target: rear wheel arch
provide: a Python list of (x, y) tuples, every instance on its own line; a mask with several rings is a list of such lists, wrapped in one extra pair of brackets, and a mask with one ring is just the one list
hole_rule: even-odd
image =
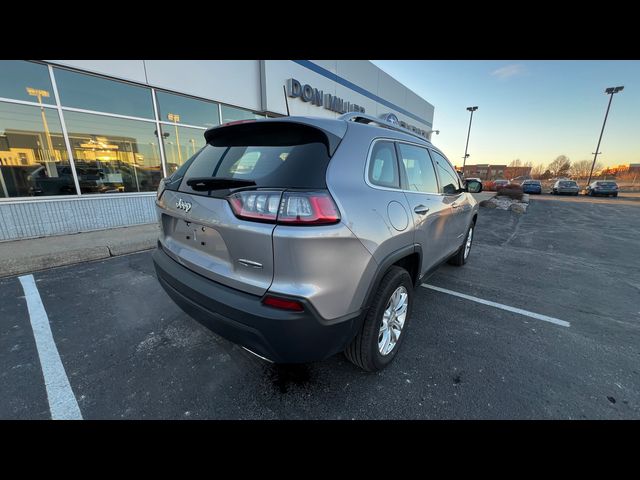
[(363, 309), (370, 308), (374, 295), (387, 272), (394, 266), (400, 267), (406, 270), (411, 277), (414, 286), (418, 283), (422, 262), (422, 249), (417, 243), (413, 245), (409, 245), (389, 254), (384, 260), (380, 262), (373, 279), (369, 286), (363, 305)]

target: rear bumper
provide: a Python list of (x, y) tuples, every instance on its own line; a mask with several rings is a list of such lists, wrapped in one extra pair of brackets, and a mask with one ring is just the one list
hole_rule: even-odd
[(152, 255), (159, 282), (174, 302), (193, 318), (224, 338), (276, 363), (299, 363), (323, 360), (343, 350), (355, 335), (360, 324), (361, 312), (328, 322), (322, 318), (308, 301), (297, 298), (305, 307), (304, 312), (290, 312), (265, 306), (261, 302), (261, 297), (245, 293), (220, 284), (199, 275), (178, 263), (159, 248)]

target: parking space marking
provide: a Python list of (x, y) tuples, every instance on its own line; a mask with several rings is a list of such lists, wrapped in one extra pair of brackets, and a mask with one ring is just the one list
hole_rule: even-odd
[(566, 321), (533, 312), (518, 308), (490, 301), (439, 287), (427, 284), (423, 284), (420, 286), (433, 290), (455, 296), (478, 303), (519, 314), (565, 327), (570, 327), (570, 323)]
[(31, 324), (35, 339), (38, 354), (44, 379), (51, 417), (54, 420), (82, 420), (82, 416), (76, 399), (71, 387), (52, 335), (48, 317), (35, 282), (33, 275), (19, 276), (20, 282), (24, 291)]

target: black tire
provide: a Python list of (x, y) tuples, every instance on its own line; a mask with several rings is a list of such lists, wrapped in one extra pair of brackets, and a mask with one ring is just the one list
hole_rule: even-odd
[(614, 193), (612, 196), (615, 198), (619, 197), (618, 196), (618, 193)]
[[(448, 263), (455, 266), (460, 266), (465, 265), (468, 259), (468, 254), (465, 259), (465, 247), (469, 234), (471, 228), (473, 228), (475, 233), (475, 222), (473, 222), (468, 228), (465, 234), (463, 243), (456, 253), (448, 259)], [(473, 232), (471, 240), (473, 243)]]
[[(364, 370), (372, 372), (381, 370), (393, 361), (404, 339), (411, 316), (411, 311), (413, 304), (413, 293), (414, 287), (409, 273), (403, 268), (396, 266), (392, 266), (383, 278), (376, 292), (372, 303), (365, 317), (361, 330), (347, 347), (344, 352), (347, 359)], [(400, 286), (404, 286), (408, 294), (407, 314), (399, 337), (393, 349), (386, 355), (381, 354), (378, 347), (378, 341), (383, 314), (390, 299), (395, 290)]]

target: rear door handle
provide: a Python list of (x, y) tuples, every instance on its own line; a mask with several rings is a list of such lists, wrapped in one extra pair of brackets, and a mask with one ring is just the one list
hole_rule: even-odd
[(414, 208), (414, 212), (417, 214), (423, 215), (429, 212), (429, 208), (421, 204)]

